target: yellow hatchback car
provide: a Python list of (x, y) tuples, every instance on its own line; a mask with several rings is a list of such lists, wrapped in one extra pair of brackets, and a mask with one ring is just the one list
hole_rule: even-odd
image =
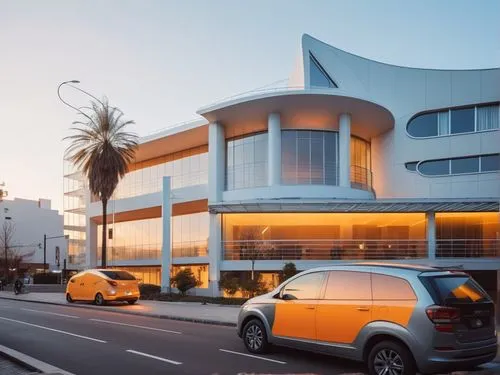
[(92, 301), (97, 305), (101, 306), (110, 301), (125, 301), (132, 304), (136, 303), (140, 296), (138, 281), (133, 275), (128, 272), (122, 270), (108, 269), (91, 269), (79, 273), (71, 277), (67, 285), (66, 292), (66, 300), (71, 303), (75, 301)]

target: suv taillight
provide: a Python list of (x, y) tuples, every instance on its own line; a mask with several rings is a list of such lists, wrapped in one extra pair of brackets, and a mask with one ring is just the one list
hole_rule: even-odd
[(110, 280), (106, 280), (110, 285), (114, 287), (118, 286), (118, 283), (116, 281)]
[(453, 332), (453, 324), (460, 322), (460, 310), (456, 308), (451, 307), (435, 306), (431, 306), (426, 309), (426, 313), (428, 317), (435, 325), (435, 329), (440, 332)]

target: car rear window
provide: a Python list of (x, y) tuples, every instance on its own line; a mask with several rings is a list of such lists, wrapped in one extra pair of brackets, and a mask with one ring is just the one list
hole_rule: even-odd
[(125, 271), (100, 271), (101, 273), (114, 280), (135, 280), (135, 277), (131, 274)]
[(488, 295), (472, 278), (465, 276), (445, 276), (441, 277), (434, 277), (432, 282), (438, 295), (442, 302), (447, 303), (468, 303), (483, 302), (490, 299)]

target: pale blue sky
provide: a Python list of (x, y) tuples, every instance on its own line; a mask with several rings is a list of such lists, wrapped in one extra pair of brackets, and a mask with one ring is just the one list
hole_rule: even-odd
[[(62, 210), (63, 179), (62, 172), (63, 139), (75, 115), (57, 100), (56, 86), (66, 79), (80, 79), (82, 87), (97, 96), (107, 95), (113, 105), (119, 106), (128, 118), (136, 120), (139, 135), (196, 117), (195, 111), (200, 107), (221, 98), (262, 86), (289, 76), (299, 50), (301, 34), (307, 33), (339, 48), (368, 58), (399, 65), (436, 68), (483, 68), (500, 66), (500, 0), (471, 1), (457, 0), (443, 1), (339, 1), (299, 0), (220, 1), (216, 0), (148, 1), (0, 0), (0, 181), (6, 182), (11, 197), (52, 199), (54, 208)], [(66, 97), (79, 105), (85, 105), (86, 98), (65, 92)]]

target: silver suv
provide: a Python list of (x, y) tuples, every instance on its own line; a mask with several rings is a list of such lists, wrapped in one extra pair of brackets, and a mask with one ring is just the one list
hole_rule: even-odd
[(270, 293), (252, 299), (243, 305), (239, 315), (237, 331), (249, 352), (262, 354), (267, 351), (272, 344), (299, 348), (365, 362), (371, 375), (415, 375), (418, 371), (426, 374), (469, 369), (493, 360), (496, 356), (498, 347), (495, 325), (494, 303), (483, 289), (466, 273), (447, 271), (425, 266), (367, 263), (348, 264), (307, 270), (286, 281)]

